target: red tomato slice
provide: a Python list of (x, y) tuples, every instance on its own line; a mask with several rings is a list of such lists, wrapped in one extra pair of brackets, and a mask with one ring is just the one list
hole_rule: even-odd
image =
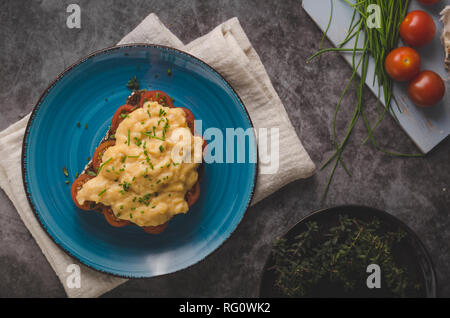
[(92, 159), (92, 165), (95, 171), (97, 171), (101, 165), (104, 152), (110, 147), (115, 145), (115, 140), (110, 140), (100, 144), (95, 151), (93, 156)]
[(82, 174), (74, 181), (71, 187), (71, 193), (72, 199), (75, 205), (79, 208), (83, 210), (92, 210), (91, 206), (92, 202), (88, 201), (85, 201), (83, 205), (79, 204), (76, 198), (79, 191), (86, 182), (93, 178), (93, 176), (90, 176), (86, 174)]
[(200, 195), (200, 185), (198, 181), (197, 181), (195, 185), (193, 187), (186, 195), (186, 199), (189, 207), (193, 206), (196, 202), (198, 199)]
[(193, 135), (195, 132), (194, 122), (195, 120), (193, 113), (188, 109), (184, 107), (178, 107), (180, 108), (185, 112), (186, 116), (186, 122), (192, 133)]
[(172, 99), (165, 93), (161, 91), (156, 90), (154, 91), (145, 91), (141, 94), (140, 107), (143, 107), (144, 103), (148, 101), (158, 101), (161, 105), (172, 108), (174, 107), (173, 104)]
[(148, 226), (142, 227), (145, 232), (149, 234), (159, 234), (165, 230), (168, 225), (168, 222), (165, 223), (157, 226)]
[(125, 104), (117, 109), (112, 119), (111, 124), (111, 128), (110, 128), (112, 133), (115, 133), (120, 123), (125, 119), (123, 116), (130, 113), (131, 111), (135, 109), (135, 107), (130, 105)]
[(106, 220), (111, 226), (116, 227), (122, 227), (130, 224), (131, 222), (127, 221), (129, 220), (124, 220), (117, 218), (111, 208), (109, 207), (104, 206), (103, 208), (102, 206), (102, 212)]

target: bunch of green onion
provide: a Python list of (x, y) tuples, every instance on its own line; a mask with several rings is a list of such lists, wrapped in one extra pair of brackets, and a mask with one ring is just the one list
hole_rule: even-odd
[[(393, 94), (393, 82), (386, 72), (384, 66), (385, 58), (390, 51), (397, 47), (399, 39), (399, 28), (406, 14), (410, 0), (357, 0), (353, 3), (348, 0), (343, 0), (353, 8), (353, 14), (346, 38), (335, 48), (320, 49), (317, 53), (310, 57), (309, 61), (326, 52), (334, 51), (352, 53), (352, 74), (346, 85), (344, 90), (338, 101), (334, 115), (333, 126), (333, 142), (336, 149), (334, 153), (321, 167), (321, 171), (333, 162), (334, 164), (322, 199), (324, 199), (329, 189), (331, 182), (339, 162), (350, 177), (352, 175), (341, 157), (348, 142), (354, 127), (361, 117), (367, 130), (368, 135), (363, 144), (370, 140), (375, 148), (391, 156), (408, 157), (418, 157), (422, 154), (409, 154), (393, 152), (380, 147), (374, 139), (373, 132), (379, 125), (386, 114), (390, 113), (395, 117), (393, 110), (393, 101), (398, 105)], [(370, 57), (375, 60), (375, 71), (373, 83), (378, 85), (378, 107), (382, 88), (384, 95), (384, 107), (379, 107), (378, 120), (372, 125), (366, 115), (363, 102), (363, 91), (366, 82)], [(357, 103), (343, 139), (338, 141), (336, 129), (336, 121), (343, 99), (352, 83), (357, 83), (356, 88)], [(380, 9), (380, 20), (381, 24), (379, 28), (370, 27), (368, 9), (369, 5), (378, 5)], [(329, 23), (323, 35), (322, 43), (332, 22), (333, 12), (333, 0), (331, 0), (331, 11)], [(357, 47), (362, 33), (364, 33), (363, 47)], [(355, 43), (353, 48), (344, 48), (353, 38)], [(358, 71), (360, 76), (359, 82), (357, 82)]]

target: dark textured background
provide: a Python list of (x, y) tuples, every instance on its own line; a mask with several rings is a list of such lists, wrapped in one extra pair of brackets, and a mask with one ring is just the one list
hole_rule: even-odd
[[(331, 122), (335, 105), (344, 87), (344, 80), (350, 76), (350, 69), (341, 57), (331, 54), (309, 64), (304, 62), (319, 46), (321, 33), (302, 9), (300, 1), (225, 0), (217, 1), (195, 0), (121, 1), (77, 1), (82, 11), (82, 29), (70, 29), (66, 27), (67, 5), (76, 1), (34, 1), (2, 0), (0, 4), (0, 90), (1, 102), (0, 131), (29, 113), (42, 92), (55, 77), (67, 67), (92, 51), (113, 45), (136, 26), (148, 13), (153, 12), (185, 43), (208, 32), (218, 24), (232, 17), (237, 16), (264, 64), (275, 87), (286, 107), (292, 122), (314, 162), (319, 165), (332, 153), (331, 134)], [(365, 136), (363, 127), (359, 125), (343, 158), (354, 174), (350, 179), (340, 167), (326, 201), (321, 205), (320, 198), (330, 171), (318, 172), (313, 178), (292, 183), (248, 210), (241, 224), (231, 238), (215, 253), (199, 264), (175, 274), (143, 280), (132, 280), (110, 292), (106, 296), (228, 297), (257, 296), (261, 272), (272, 241), (303, 217), (320, 208), (344, 204), (364, 204), (387, 210), (404, 221), (418, 234), (430, 251), (437, 270), (440, 296), (450, 296), (450, 236), (449, 195), (450, 139), (446, 141), (424, 158), (418, 159), (391, 158), (376, 151), (371, 146), (358, 146)], [(62, 286), (4, 192), (0, 190), (0, 296), (65, 296)], [(387, 118), (376, 134), (380, 144), (399, 150), (413, 152), (418, 150), (392, 119)], [(349, 94), (343, 107), (342, 119), (349, 118), (355, 102), (354, 94)], [(373, 110), (376, 106), (376, 99), (366, 90), (366, 107)], [(345, 129), (345, 121), (340, 121), (338, 128)]]

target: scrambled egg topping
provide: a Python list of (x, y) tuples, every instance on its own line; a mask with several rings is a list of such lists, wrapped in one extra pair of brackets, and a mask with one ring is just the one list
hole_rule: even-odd
[(198, 177), (197, 167), (201, 163), (202, 151), (202, 137), (193, 136), (187, 125), (185, 113), (182, 109), (164, 107), (157, 102), (146, 102), (143, 108), (139, 108), (128, 114), (120, 124), (115, 134), (116, 144), (105, 151), (102, 158), (102, 164), (99, 169), (97, 176), (85, 183), (77, 195), (78, 202), (82, 204), (86, 201), (92, 201), (110, 206), (117, 217), (124, 220), (128, 220), (140, 226), (155, 226), (165, 223), (171, 219), (174, 215), (187, 212), (189, 208), (185, 198), (186, 193), (192, 188), (197, 181)]

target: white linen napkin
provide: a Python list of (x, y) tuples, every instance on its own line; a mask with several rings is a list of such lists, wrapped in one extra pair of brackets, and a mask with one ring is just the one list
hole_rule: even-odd
[[(233, 18), (223, 23), (207, 34), (185, 45), (163, 25), (155, 14), (150, 14), (131, 32), (122, 39), (118, 44), (137, 43), (148, 43), (164, 45), (183, 50), (201, 59), (221, 73), (236, 91), (245, 105), (256, 130), (260, 128), (279, 128), (279, 168), (276, 174), (262, 174), (265, 163), (260, 162), (257, 183), (252, 205), (285, 185), (297, 179), (310, 177), (315, 172), (315, 166), (306, 152), (289, 120), (285, 109), (273, 87), (262, 63), (241, 27), (237, 18)], [(62, 283), (66, 292), (69, 297), (97, 297), (123, 283), (127, 280), (95, 271), (83, 265), (60, 249), (43, 230), (28, 203), (22, 182), (21, 157), (23, 136), (30, 114), (22, 119), (0, 133), (0, 152), (2, 156), (0, 163), (0, 185), (11, 200), (23, 221), (40, 247)], [(69, 264), (78, 264), (81, 270), (81, 288), (69, 288), (67, 282), (72, 272), (67, 272)]]

